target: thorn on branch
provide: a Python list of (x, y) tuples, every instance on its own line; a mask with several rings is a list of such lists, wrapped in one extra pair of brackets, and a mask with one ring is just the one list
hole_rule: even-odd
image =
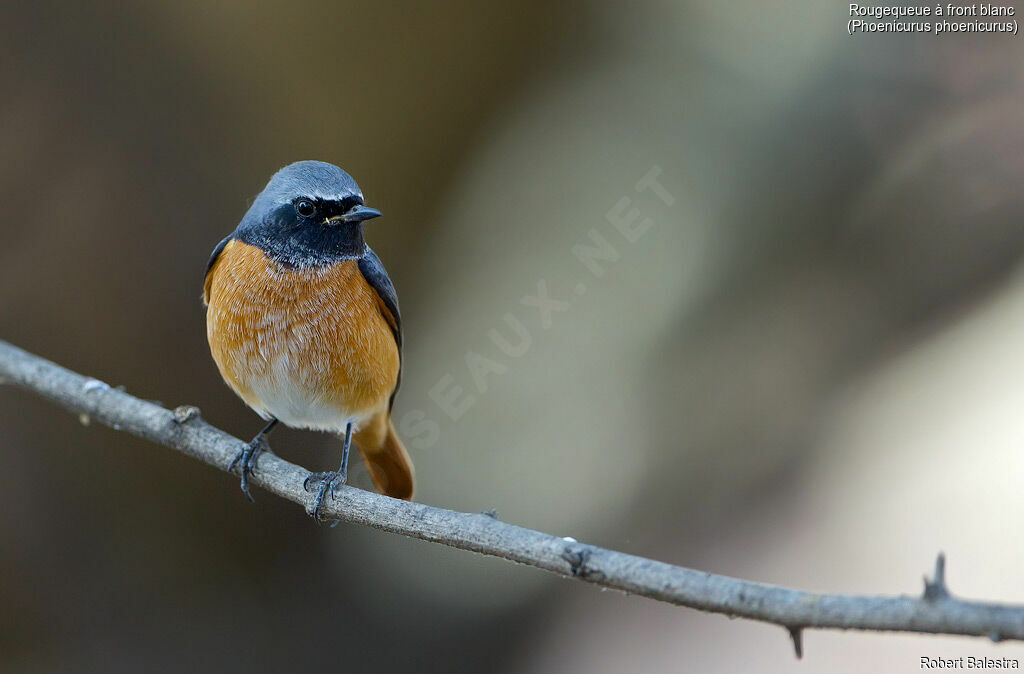
[(198, 407), (187, 405), (179, 406), (173, 411), (173, 419), (175, 423), (180, 425), (192, 420), (200, 417), (200, 411)]
[(803, 653), (802, 636), (803, 632), (803, 628), (798, 626), (789, 626), (787, 629), (791, 638), (797, 659), (802, 659)]
[(483, 511), (480, 513), (492, 519), (497, 520), (499, 519), (498, 513), (497, 509), (492, 509), (494, 508)]
[(933, 579), (929, 580), (926, 575), (924, 579), (925, 586), (923, 595), (923, 599), (927, 601), (934, 601), (951, 596), (945, 584), (945, 559), (944, 554), (940, 552), (936, 559)]

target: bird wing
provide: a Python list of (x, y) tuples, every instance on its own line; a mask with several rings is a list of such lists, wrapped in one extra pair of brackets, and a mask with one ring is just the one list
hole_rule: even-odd
[(233, 238), (234, 234), (230, 234), (219, 242), (212, 252), (207, 264), (204, 279), (204, 289), (203, 298), (205, 304), (209, 302), (210, 283), (211, 279), (210, 274), (216, 262), (229, 241)]
[(375, 291), (380, 302), (381, 314), (390, 326), (398, 348), (399, 356), (399, 371), (397, 380), (389, 402), (389, 410), (392, 406), (401, 381), (401, 366), (403, 341), (401, 325), (401, 320), (397, 296), (394, 286), (388, 274), (376, 253), (367, 246), (367, 253), (359, 259), (358, 266), (365, 280)]

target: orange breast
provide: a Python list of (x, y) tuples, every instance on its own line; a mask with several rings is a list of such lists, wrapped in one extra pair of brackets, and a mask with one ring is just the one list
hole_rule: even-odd
[(349, 421), (359, 422), (386, 408), (399, 372), (399, 351), (375, 290), (367, 284), (354, 260), (312, 269), (292, 269), (275, 262), (255, 247), (232, 239), (227, 245), (208, 274), (204, 294), (207, 304), (207, 334), (213, 356), (224, 379), (247, 404), (266, 418), (273, 417), (292, 427), (341, 431)]

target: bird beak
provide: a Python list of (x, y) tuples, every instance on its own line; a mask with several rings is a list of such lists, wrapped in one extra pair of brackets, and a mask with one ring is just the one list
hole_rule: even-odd
[(325, 224), (332, 224), (359, 222), (382, 216), (382, 214), (379, 210), (363, 205), (356, 205), (348, 211), (346, 213), (329, 218)]

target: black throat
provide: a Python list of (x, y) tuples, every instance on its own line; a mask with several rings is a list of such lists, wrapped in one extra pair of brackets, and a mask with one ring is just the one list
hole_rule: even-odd
[(236, 238), (245, 243), (258, 247), (274, 260), (288, 267), (309, 268), (328, 265), (345, 260), (358, 260), (366, 254), (366, 245), (361, 222), (331, 224), (299, 222), (292, 218), (285, 217), (277, 220), (271, 218), (258, 223), (243, 223), (236, 232)]

